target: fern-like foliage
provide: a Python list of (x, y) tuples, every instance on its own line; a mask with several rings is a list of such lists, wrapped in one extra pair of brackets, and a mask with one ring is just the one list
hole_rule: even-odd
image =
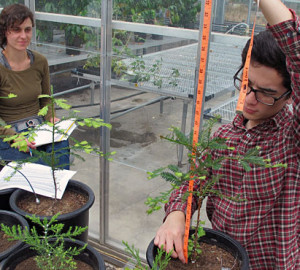
[[(219, 174), (210, 175), (211, 170), (218, 171), (223, 165), (225, 160), (235, 160), (242, 166), (245, 171), (250, 171), (254, 166), (273, 167), (285, 167), (285, 164), (270, 164), (270, 160), (266, 160), (259, 156), (259, 147), (254, 148), (245, 153), (238, 153), (234, 148), (227, 145), (227, 138), (213, 137), (212, 132), (214, 125), (219, 121), (220, 117), (210, 118), (204, 125), (199, 134), (198, 142), (193, 142), (193, 132), (187, 136), (175, 127), (171, 128), (172, 133), (167, 136), (161, 136), (161, 138), (175, 144), (184, 146), (187, 151), (188, 169), (184, 170), (173, 164), (156, 170), (152, 172), (148, 172), (148, 179), (152, 179), (156, 177), (161, 177), (172, 185), (169, 190), (155, 197), (148, 197), (145, 203), (149, 207), (147, 213), (149, 214), (162, 208), (163, 205), (168, 202), (168, 197), (174, 190), (178, 188), (187, 181), (194, 180), (198, 181), (200, 189), (191, 191), (198, 199), (198, 213), (204, 198), (211, 194), (218, 196), (222, 198), (226, 198), (237, 201), (246, 200), (240, 196), (234, 197), (230, 197), (223, 194), (218, 190), (214, 188), (223, 175)], [(231, 154), (225, 155), (218, 157), (213, 156), (215, 150), (225, 150)], [(182, 195), (182, 201), (185, 201), (191, 193), (189, 190)], [(197, 256), (197, 233), (194, 242), (194, 255)], [(196, 232), (200, 225), (199, 216), (197, 219)]]
[(172, 250), (169, 252), (164, 251), (163, 246), (162, 247), (157, 249), (157, 255), (156, 255), (152, 266), (151, 269), (147, 266), (144, 266), (141, 259), (139, 254), (139, 250), (134, 247), (134, 245), (129, 245), (127, 241), (122, 241), (122, 242), (125, 247), (125, 251), (127, 251), (132, 257), (131, 262), (133, 263), (134, 267), (135, 268), (131, 268), (125, 267), (125, 270), (133, 269), (135, 270), (155, 270), (159, 269), (161, 270), (165, 270), (168, 264), (168, 263), (171, 259)]
[[(81, 235), (88, 227), (69, 227), (67, 232), (63, 232), (64, 224), (60, 223), (57, 223), (57, 218), (60, 214), (56, 214), (48, 221), (46, 218), (42, 220), (35, 216), (27, 216), (36, 226), (34, 226), (29, 230), (27, 226), (23, 229), (20, 225), (11, 227), (3, 224), (1, 224), (1, 229), (7, 236), (9, 240), (19, 240), (31, 246), (29, 247), (37, 252), (35, 259), (38, 267), (43, 270), (69, 270), (76, 269), (76, 263), (74, 260), (74, 256), (79, 255), (86, 247), (86, 245), (79, 248), (75, 247), (65, 248), (64, 239), (68, 238), (74, 241), (74, 237)], [(36, 225), (43, 228), (43, 233), (42, 235), (37, 232)]]

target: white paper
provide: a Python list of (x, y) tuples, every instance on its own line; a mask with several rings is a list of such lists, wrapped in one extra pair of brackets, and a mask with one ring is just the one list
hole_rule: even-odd
[[(15, 170), (9, 166), (15, 167), (18, 165), (14, 162), (11, 162), (3, 168), (0, 173), (0, 190), (8, 188), (18, 188), (26, 190), (32, 192), (32, 189), (29, 184), (24, 177), (20, 172), (24, 174), (30, 182), (36, 194), (42, 195), (48, 197), (55, 198), (55, 191), (51, 168), (51, 167), (43, 165), (31, 163), (24, 163), (18, 171), (14, 173)], [(77, 171), (63, 170), (56, 170), (55, 172), (57, 187), (57, 199), (61, 199), (69, 181)], [(10, 180), (6, 179), (11, 176)]]
[[(76, 127), (75, 120), (73, 119), (69, 119), (67, 120), (63, 120), (55, 124), (57, 129), (64, 131), (65, 134), (61, 133), (56, 130), (55, 134), (54, 135), (54, 142), (58, 142), (64, 140), (66, 140)], [(33, 132), (37, 135), (34, 138), (35, 145), (36, 147), (47, 144), (52, 143), (52, 127), (46, 124), (44, 124), (40, 126)]]

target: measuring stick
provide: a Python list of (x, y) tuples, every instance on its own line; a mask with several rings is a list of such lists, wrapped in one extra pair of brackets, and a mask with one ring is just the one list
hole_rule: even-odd
[(259, 0), (257, 2), (257, 9), (256, 14), (254, 20), (253, 27), (252, 31), (251, 38), (247, 54), (246, 59), (243, 70), (242, 82), (241, 84), (239, 96), (236, 108), (236, 113), (237, 113), (241, 114), (243, 111), (244, 104), (248, 89), (248, 77), (250, 64), (251, 58), (251, 54), (253, 46), (254, 32), (256, 23), (256, 19), (259, 7)]
[[(207, 62), (209, 41), (211, 18), (212, 4), (212, 0), (205, 0), (203, 24), (201, 46), (200, 62), (199, 69), (199, 74), (198, 81), (196, 102), (195, 109), (193, 141), (194, 146), (198, 142), (200, 123), (201, 118), (202, 106), (204, 94), (204, 88), (206, 68)], [(189, 180), (189, 195), (187, 200), (186, 221), (185, 225), (184, 246), (184, 255), (187, 263), (188, 259), (188, 243), (190, 224), (191, 218), (192, 196), (194, 180)]]

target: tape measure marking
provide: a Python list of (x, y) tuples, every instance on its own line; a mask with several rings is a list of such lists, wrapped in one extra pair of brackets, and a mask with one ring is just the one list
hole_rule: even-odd
[[(200, 61), (198, 82), (197, 89), (197, 95), (195, 109), (194, 129), (193, 138), (193, 144), (196, 144), (198, 142), (200, 123), (204, 93), (204, 88), (206, 69), (208, 53), (208, 48), (210, 31), (211, 19), (212, 4), (212, 0), (205, 0), (204, 12), (203, 27), (202, 31), (201, 48)], [(193, 195), (192, 196), (194, 181), (189, 179), (189, 195), (187, 200), (186, 219), (185, 227), (184, 244), (184, 255), (187, 263), (188, 259), (188, 242), (190, 225), (191, 217), (192, 199)], [(190, 168), (193, 170), (193, 167)]]
[(250, 64), (251, 58), (251, 54), (253, 46), (254, 33), (255, 29), (257, 15), (259, 10), (259, 6), (260, 0), (257, 0), (257, 8), (253, 24), (253, 28), (252, 31), (251, 38), (247, 54), (246, 59), (243, 70), (242, 83), (241, 83), (239, 96), (236, 108), (236, 112), (238, 113), (242, 113), (243, 111), (244, 104), (247, 93), (248, 87), (248, 77)]
[(243, 70), (242, 81), (240, 88), (239, 98), (238, 99), (236, 108), (236, 112), (238, 113), (242, 113), (243, 111), (244, 104), (248, 89), (248, 77), (250, 64), (251, 58), (251, 54), (253, 46), (253, 42), (254, 32), (256, 22), (256, 18), (255, 17), (254, 21), (251, 38), (247, 54), (246, 59)]

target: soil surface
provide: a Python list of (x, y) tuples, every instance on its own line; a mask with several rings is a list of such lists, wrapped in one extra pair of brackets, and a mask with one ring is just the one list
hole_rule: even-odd
[(12, 246), (18, 242), (18, 241), (15, 240), (11, 241), (8, 240), (8, 236), (5, 234), (3, 233), (5, 232), (0, 231), (0, 253), (4, 252), (5, 251)]
[(21, 209), (28, 213), (37, 215), (42, 216), (51, 216), (57, 213), (64, 214), (72, 212), (82, 207), (88, 200), (87, 196), (71, 190), (66, 190), (61, 200), (55, 200), (51, 198), (42, 196), (38, 196), (40, 201), (40, 205), (36, 203), (34, 195), (31, 193), (27, 193), (17, 202), (17, 206)]
[[(31, 257), (23, 261), (16, 266), (15, 270), (40, 270), (40, 268), (38, 268), (34, 259), (34, 257)], [(83, 270), (91, 270), (95, 269), (91, 266), (81, 261), (75, 260), (76, 264), (77, 262), (77, 267), (74, 269)]]
[(201, 243), (200, 245), (202, 252), (198, 260), (194, 263), (190, 262), (187, 264), (183, 264), (180, 260), (174, 259), (170, 261), (166, 269), (167, 270), (195, 269), (196, 270), (220, 270), (224, 268), (232, 270), (240, 270), (239, 260), (223, 249), (216, 246), (205, 243)]

